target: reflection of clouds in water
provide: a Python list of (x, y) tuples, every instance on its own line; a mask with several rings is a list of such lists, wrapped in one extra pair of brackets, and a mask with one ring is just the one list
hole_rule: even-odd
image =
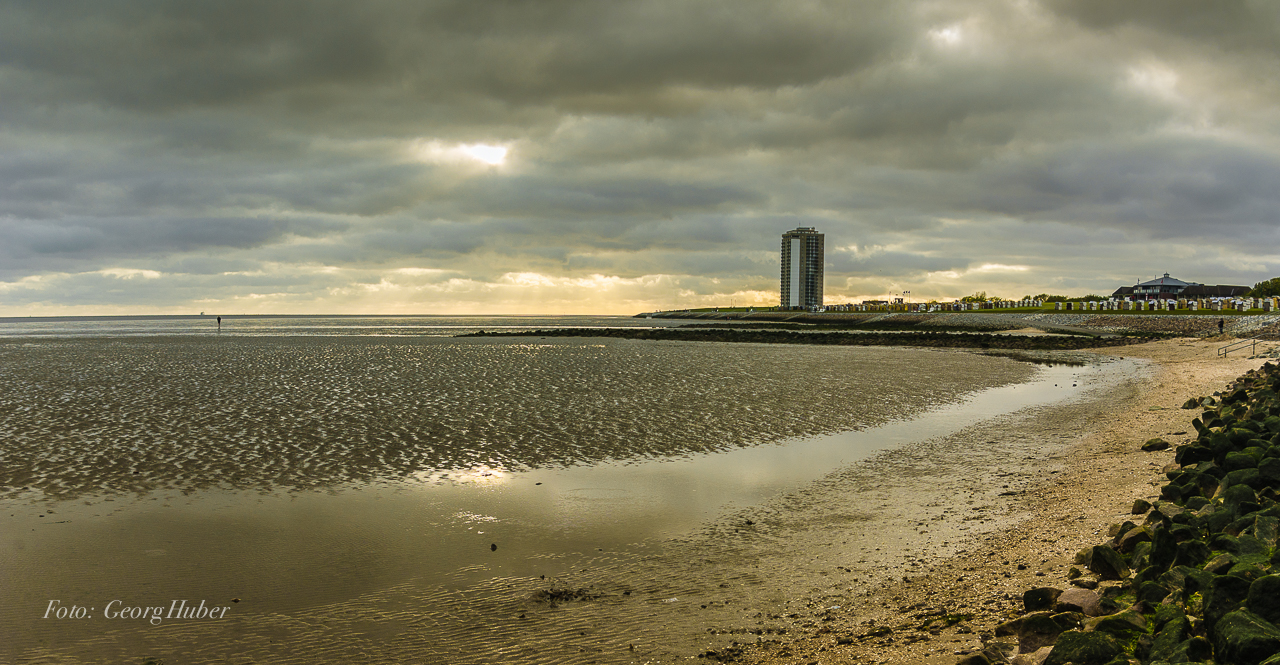
[(355, 479), (486, 484), (503, 483), (508, 470), (693, 453), (863, 427), (899, 417), (972, 390), (1026, 378), (1032, 370), (1018, 363), (949, 352), (744, 345), (609, 342), (538, 344), (455, 342), (447, 339), (287, 338), (161, 338), (145, 340), (91, 339), (33, 344), (0, 343), (0, 410), (10, 415), (1, 423), (0, 492), (16, 493), (27, 487), (60, 497), (169, 488), (187, 490), (210, 486), (306, 488)]

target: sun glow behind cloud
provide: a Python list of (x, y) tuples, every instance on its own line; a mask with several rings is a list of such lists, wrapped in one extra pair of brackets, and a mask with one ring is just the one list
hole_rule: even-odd
[(961, 28), (959, 25), (948, 26), (948, 27), (930, 30), (928, 34), (936, 43), (948, 45), (956, 45), (961, 41), (963, 36)]
[(500, 166), (505, 164), (510, 148), (504, 145), (488, 143), (449, 144), (434, 140), (428, 141), (415, 141), (410, 151), (420, 160), (435, 163), (457, 163), (476, 162), (490, 166)]

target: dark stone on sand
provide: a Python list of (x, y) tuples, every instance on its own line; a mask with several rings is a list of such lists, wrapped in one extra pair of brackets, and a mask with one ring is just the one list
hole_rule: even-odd
[(1097, 574), (1102, 580), (1120, 580), (1129, 576), (1131, 572), (1121, 556), (1112, 548), (1105, 546), (1094, 546), (1091, 551), (1091, 555), (1087, 564), (1090, 570)]
[(1114, 538), (1118, 541), (1119, 537), (1128, 531), (1137, 527), (1132, 521), (1126, 521), (1121, 524), (1112, 524), (1108, 531), (1108, 535)]
[(1031, 653), (1043, 647), (1052, 645), (1060, 634), (1067, 630), (1078, 628), (1080, 623), (1075, 614), (1053, 614), (1049, 612), (1038, 612), (1023, 617), (1017, 633), (1019, 650), (1023, 653)]
[(1119, 540), (1118, 547), (1120, 551), (1125, 553), (1132, 552), (1138, 543), (1143, 542), (1149, 542), (1151, 539), (1150, 533), (1144, 528), (1136, 528), (1128, 531), (1121, 536)]
[(1148, 440), (1142, 445), (1141, 450), (1148, 452), (1167, 450), (1170, 446), (1170, 444), (1161, 438), (1157, 437)]
[(1122, 645), (1113, 637), (1107, 633), (1069, 631), (1061, 634), (1044, 665), (1066, 665), (1070, 663), (1077, 665), (1104, 665), (1123, 652)]
[(1208, 447), (1197, 444), (1191, 444), (1178, 447), (1175, 459), (1176, 463), (1186, 466), (1193, 465), (1200, 462), (1214, 460), (1213, 451)]
[(1069, 581), (1074, 586), (1083, 589), (1089, 590), (1096, 589), (1099, 583), (1097, 579), (1091, 576), (1089, 577), (1085, 577), (1075, 578)]
[(1131, 514), (1136, 515), (1143, 515), (1151, 509), (1151, 504), (1143, 499), (1136, 499), (1131, 510)]
[(973, 655), (965, 656), (958, 660), (956, 665), (993, 665), (991, 660), (982, 654), (971, 654)]
[(1214, 635), (1215, 657), (1222, 662), (1244, 665), (1256, 665), (1280, 652), (1280, 629), (1247, 610), (1239, 610), (1226, 615), (1214, 625)]
[(1026, 617), (1018, 617), (1018, 618), (1003, 622), (996, 625), (994, 632), (997, 637), (1012, 636), (1017, 635), (1025, 618)]
[(1027, 591), (1023, 594), (1024, 612), (1036, 612), (1050, 610), (1054, 608), (1055, 601), (1063, 592), (1062, 590), (1049, 587), (1039, 587)]
[(1200, 398), (1193, 397), (1188, 399), (1181, 407), (1183, 409), (1194, 409), (1200, 407)]

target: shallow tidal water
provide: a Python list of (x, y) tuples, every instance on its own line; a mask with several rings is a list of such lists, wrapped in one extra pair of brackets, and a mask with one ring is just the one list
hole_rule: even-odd
[[(874, 506), (842, 507), (830, 477), (901, 445), (947, 434), (971, 422), (1064, 398), (1092, 382), (1133, 369), (1117, 365), (1051, 368), (956, 351), (633, 342), (617, 340), (161, 336), (23, 340), (0, 342), (0, 569), (0, 623), (15, 630), (0, 646), (4, 662), (102, 662), (154, 656), (177, 662), (666, 662), (734, 641), (764, 608), (786, 603), (779, 581), (804, 578), (802, 566), (769, 558), (797, 543), (786, 535), (800, 516), (834, 537), (877, 523), (875, 538), (901, 539), (916, 531), (905, 524), (878, 524)], [(231, 607), (223, 620), (147, 622), (104, 618), (105, 605), (168, 606), (175, 598)], [(85, 620), (41, 619), (52, 599), (93, 609)]]

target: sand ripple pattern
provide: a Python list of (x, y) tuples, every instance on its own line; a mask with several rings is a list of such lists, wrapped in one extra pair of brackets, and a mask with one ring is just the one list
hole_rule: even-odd
[[(28, 489), (63, 499), (89, 494), (212, 487), (310, 488), (338, 482), (408, 478), (483, 465), (513, 469), (686, 454), (870, 426), (901, 417), (976, 390), (1025, 379), (1034, 371), (1025, 365), (961, 352), (580, 340), (556, 341), (351, 338), (174, 338), (14, 341), (0, 345), (0, 496), (15, 496)], [(966, 378), (937, 382), (937, 375)]]

